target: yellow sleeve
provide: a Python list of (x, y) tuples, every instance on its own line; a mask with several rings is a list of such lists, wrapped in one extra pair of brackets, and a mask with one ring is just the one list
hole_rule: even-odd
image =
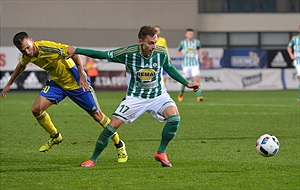
[(170, 56), (168, 51), (167, 42), (165, 38), (161, 37), (160, 36), (156, 44), (156, 45), (165, 47), (166, 50), (168, 55), (168, 59), (170, 60)]
[(21, 65), (25, 66), (31, 61), (30, 57), (23, 55), (20, 62)]

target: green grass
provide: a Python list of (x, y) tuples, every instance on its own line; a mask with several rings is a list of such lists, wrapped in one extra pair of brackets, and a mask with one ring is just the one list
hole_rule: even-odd
[[(181, 122), (178, 134), (170, 144), (167, 150), (169, 159), (173, 163), (173, 168), (162, 168), (160, 164), (154, 160), (153, 155), (158, 147), (164, 123), (159, 123), (147, 113), (130, 125), (123, 125), (118, 131), (121, 137), (125, 141), (129, 158), (128, 163), (117, 163), (116, 150), (111, 142), (100, 157), (96, 166), (92, 168), (82, 168), (78, 165), (90, 157), (99, 134), (102, 130), (99, 125), (95, 123), (91, 117), (68, 99), (48, 109), (53, 122), (62, 134), (64, 139), (62, 143), (53, 147), (48, 153), (38, 153), (38, 148), (48, 139), (48, 135), (37, 123), (31, 113), (31, 106), (38, 92), (24, 93), (10, 92), (5, 100), (0, 100), (1, 110), (0, 146), (1, 160), (0, 176), (1, 190), (12, 189), (26, 189), (30, 190), (55, 189), (200, 189), (300, 189), (300, 104), (296, 102), (297, 90), (284, 91), (218, 91), (204, 92), (204, 101), (200, 103), (195, 103), (195, 94), (190, 92), (186, 93), (184, 102), (177, 104), (181, 115)], [(258, 137), (266, 132), (277, 136), (281, 145), (278, 154), (273, 157), (267, 158), (261, 156), (256, 152), (255, 143)], [(109, 117), (120, 102), (125, 92), (97, 92), (98, 98), (102, 109)], [(176, 99), (177, 93), (171, 93), (172, 98)]]

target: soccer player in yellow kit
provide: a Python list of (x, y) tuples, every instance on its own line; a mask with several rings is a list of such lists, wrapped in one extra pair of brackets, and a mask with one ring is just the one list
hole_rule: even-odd
[[(26, 66), (30, 62), (45, 70), (52, 78), (45, 85), (37, 98), (33, 104), (32, 108), (32, 112), (37, 121), (40, 125), (50, 135), (50, 139), (45, 144), (40, 147), (39, 152), (47, 152), (54, 144), (59, 144), (62, 140), (62, 136), (54, 125), (49, 115), (46, 111), (47, 108), (62, 101), (67, 96), (74, 102), (92, 116), (94, 120), (100, 124), (104, 128), (110, 123), (110, 119), (102, 112), (98, 104), (96, 96), (83, 68), (80, 56), (75, 55), (68, 59), (67, 49), (69, 45), (48, 41), (35, 41), (25, 32), (19, 32), (14, 36), (13, 41), (14, 44), (23, 55), (21, 60), (15, 69), (10, 79), (2, 91), (2, 98), (5, 98), (13, 83), (20, 74), (25, 70)], [(128, 158), (125, 148), (125, 143), (119, 139), (119, 134), (115, 133), (111, 138), (114, 142), (118, 153), (118, 162), (126, 162)]]
[[(160, 26), (154, 26), (155, 30), (156, 28), (157, 34), (158, 39), (156, 43), (157, 46), (161, 46), (165, 48), (168, 54), (168, 58), (170, 62), (170, 55), (168, 51), (168, 48), (166, 39), (163, 37), (161, 37), (161, 30)], [(168, 76), (165, 70), (164, 69), (162, 73), (164, 82), (165, 86), (166, 85), (168, 77)]]

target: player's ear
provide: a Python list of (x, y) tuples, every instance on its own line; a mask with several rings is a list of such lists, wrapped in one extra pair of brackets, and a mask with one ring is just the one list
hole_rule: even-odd
[(139, 39), (139, 43), (140, 45), (144, 42), (143, 41), (142, 39)]

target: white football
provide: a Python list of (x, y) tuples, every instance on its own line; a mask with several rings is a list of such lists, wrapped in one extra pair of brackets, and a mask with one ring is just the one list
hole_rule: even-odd
[(260, 136), (256, 142), (256, 148), (259, 154), (263, 155), (261, 156), (269, 157), (273, 156), (278, 153), (279, 148), (279, 144), (280, 146), (278, 139), (273, 135), (269, 134), (265, 134), (261, 136)]

